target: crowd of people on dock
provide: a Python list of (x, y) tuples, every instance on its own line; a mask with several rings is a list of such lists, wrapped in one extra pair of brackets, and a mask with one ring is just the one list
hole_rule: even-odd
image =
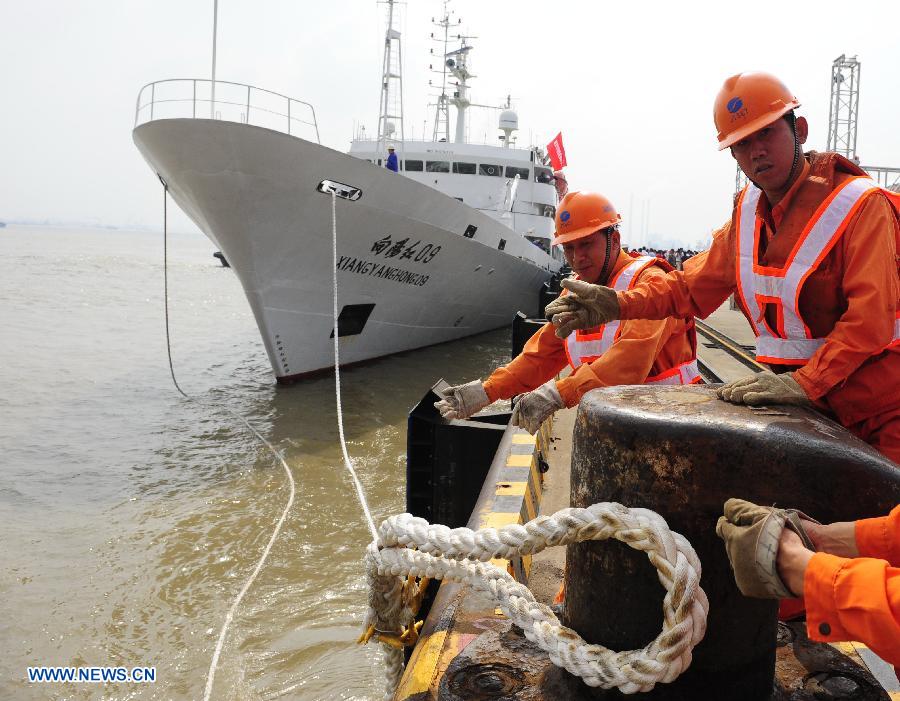
[(651, 256), (665, 260), (669, 265), (678, 270), (683, 270), (683, 263), (699, 253), (697, 251), (680, 247), (678, 248), (661, 249), (645, 246), (630, 249), (626, 246), (625, 251), (631, 250), (642, 256)]
[[(708, 251), (622, 249), (618, 227), (621, 217), (609, 199), (595, 192), (568, 191), (557, 206), (555, 239), (575, 275), (563, 281), (564, 292), (545, 309), (549, 322), (528, 341), (520, 355), (482, 380), (454, 386), (436, 406), (445, 418), (466, 418), (498, 399), (519, 395), (511, 421), (533, 433), (557, 410), (576, 405), (587, 391), (605, 386), (631, 384), (690, 384), (699, 382), (694, 317), (705, 318), (733, 294), (756, 335), (757, 360), (771, 368), (724, 385), (715, 392), (720, 400), (743, 405), (798, 405), (824, 413), (897, 464), (900, 457), (900, 196), (878, 186), (858, 165), (836, 153), (802, 152), (808, 133), (807, 119), (795, 113), (800, 103), (779, 79), (764, 73), (742, 73), (726, 79), (713, 107), (720, 151), (727, 148), (750, 182), (735, 200), (732, 218), (714, 233)], [(747, 595), (773, 598), (804, 597), (808, 636), (818, 641), (860, 640), (891, 663), (900, 664), (900, 505), (888, 515), (871, 513), (861, 520), (822, 525), (801, 514), (731, 498), (716, 528), (735, 572), (737, 585)], [(766, 553), (758, 545), (763, 534), (774, 544)], [(567, 364), (573, 371), (564, 378), (554, 379)]]

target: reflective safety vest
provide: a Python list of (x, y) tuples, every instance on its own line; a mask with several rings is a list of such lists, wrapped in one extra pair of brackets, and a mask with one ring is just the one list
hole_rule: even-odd
[[(566, 338), (565, 349), (568, 360), (573, 369), (577, 369), (580, 365), (596, 360), (609, 350), (620, 334), (620, 321), (616, 320), (589, 330), (576, 330)], [(694, 350), (693, 359), (644, 380), (644, 384), (690, 384), (702, 382), (696, 358), (696, 342), (694, 337), (691, 344)], [(643, 256), (635, 259), (620, 270), (610, 284), (615, 291), (625, 291), (633, 288), (640, 273), (649, 266), (660, 263), (657, 257)], [(692, 319), (686, 332), (696, 334)]]
[[(756, 357), (759, 361), (771, 364), (805, 364), (825, 342), (825, 338), (815, 338), (799, 313), (800, 294), (802, 286), (840, 239), (850, 221), (866, 198), (880, 189), (871, 178), (858, 175), (834, 190), (813, 215), (801, 234), (783, 268), (777, 268), (760, 265), (758, 258), (762, 220), (757, 215), (757, 207), (761, 191), (751, 183), (742, 192), (737, 207), (737, 291), (750, 318), (757, 341)], [(773, 330), (765, 318), (765, 304), (775, 304), (777, 327)], [(900, 343), (900, 310), (894, 322), (893, 338), (886, 347)]]

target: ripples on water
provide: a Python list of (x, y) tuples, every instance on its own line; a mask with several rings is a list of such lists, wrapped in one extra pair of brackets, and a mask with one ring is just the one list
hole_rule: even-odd
[[(289, 493), (281, 465), (222, 406), (244, 415), (285, 455), (297, 484), (296, 502), (266, 564), (237, 613), (221, 656), (214, 699), (380, 699), (384, 672), (376, 646), (355, 646), (365, 609), (363, 554), (369, 535), (341, 460), (335, 416), (333, 379), (325, 377), (286, 388), (276, 386), (249, 307), (234, 274), (213, 260), (211, 245), (200, 235), (175, 235), (170, 243), (170, 302), (174, 366), (182, 388), (202, 401), (186, 401), (175, 392), (168, 373), (163, 322), (161, 234), (10, 226), (0, 231), (0, 307), (3, 311), (3, 340), (0, 351), (4, 397), (0, 405), (0, 602), (0, 699), (199, 699), (225, 612), (257, 562)], [(377, 521), (404, 509), (406, 414), (438, 376), (456, 382), (483, 376), (508, 357), (507, 331), (387, 358), (341, 373), (347, 443)], [(145, 685), (27, 684), (27, 665), (156, 665), (157, 682)]]

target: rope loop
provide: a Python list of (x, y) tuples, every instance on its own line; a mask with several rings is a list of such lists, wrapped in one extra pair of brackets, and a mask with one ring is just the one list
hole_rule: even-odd
[[(405, 513), (388, 518), (380, 526), (377, 539), (365, 553), (370, 600), (365, 629), (392, 630), (407, 628), (414, 619), (407, 592), (414, 588), (402, 586), (409, 576), (456, 580), (492, 597), (513, 623), (522, 629), (526, 638), (548, 653), (551, 661), (595, 687), (616, 688), (626, 694), (650, 691), (658, 682), (671, 682), (691, 665), (693, 649), (705, 635), (709, 603), (700, 583), (701, 564), (692, 546), (683, 536), (670, 530), (664, 518), (652, 511), (604, 501), (585, 508), (567, 508), (549, 516), (539, 516), (530, 522), (474, 531), (465, 527), (452, 529)], [(647, 554), (666, 592), (663, 602), (663, 628), (657, 637), (642, 649), (617, 652), (598, 644), (588, 644), (573, 630), (563, 626), (549, 607), (536, 601), (530, 590), (507, 573), (486, 561), (538, 553), (548, 547), (613, 538)], [(403, 652), (386, 644), (388, 663), (386, 697), (391, 698), (403, 673)]]

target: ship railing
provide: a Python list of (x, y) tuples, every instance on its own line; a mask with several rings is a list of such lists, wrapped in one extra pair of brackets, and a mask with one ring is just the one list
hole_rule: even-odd
[(135, 127), (154, 120), (176, 118), (212, 119), (254, 125), (305, 138), (315, 135), (315, 141), (321, 144), (314, 107), (310, 103), (251, 85), (228, 81), (188, 78), (178, 78), (150, 82), (141, 89), (136, 102), (135, 117)]

